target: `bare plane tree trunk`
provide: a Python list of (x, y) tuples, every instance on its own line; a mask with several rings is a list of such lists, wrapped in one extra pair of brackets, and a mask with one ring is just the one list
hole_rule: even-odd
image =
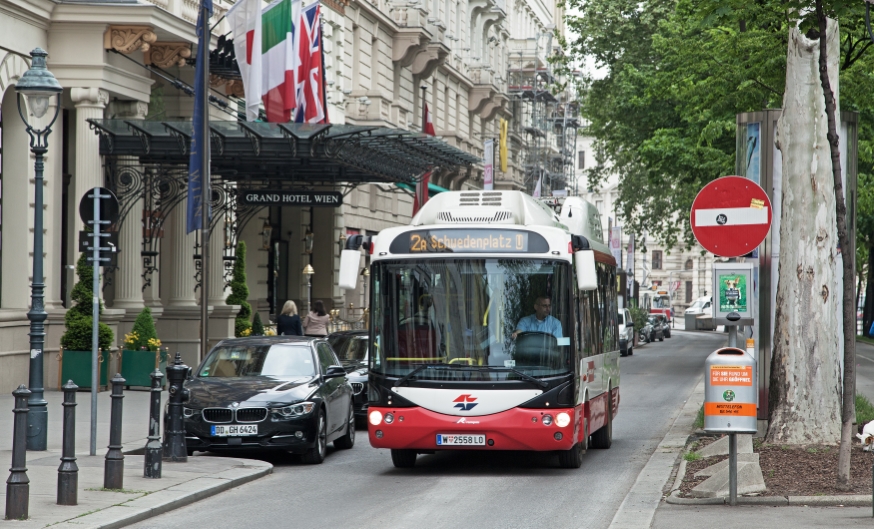
[[(808, 39), (794, 26), (789, 33), (786, 84), (782, 114), (778, 123), (777, 146), (782, 152), (783, 195), (782, 203), (780, 265), (776, 305), (774, 344), (770, 384), (768, 442), (781, 444), (838, 443), (840, 429), (839, 415), (841, 388), (839, 359), (842, 337), (838, 280), (834, 182), (829, 161), (831, 155), (827, 135), (828, 130), (823, 93), (818, 82), (818, 42)], [(828, 43), (829, 70), (833, 76), (833, 86), (837, 87), (838, 49), (837, 25), (830, 21)]]
[(819, 71), (827, 118), (831, 163), (834, 183), (836, 222), (838, 240), (842, 253), (842, 295), (843, 351), (843, 380), (840, 448), (837, 481), (836, 485), (839, 489), (850, 490), (850, 461), (853, 435), (852, 428), (855, 412), (854, 406), (855, 392), (855, 361), (856, 309), (854, 293), (854, 270), (855, 256), (849, 251), (851, 247), (846, 222), (847, 210), (844, 196), (840, 155), (837, 111), (838, 107), (837, 94), (837, 82), (832, 90), (829, 72), (838, 72), (837, 60), (833, 59), (830, 67), (828, 59), (834, 56), (835, 50), (828, 50), (829, 29), (833, 30), (832, 40), (839, 43), (837, 22), (826, 18), (821, 0), (816, 0), (816, 12), (819, 25), (820, 43)]

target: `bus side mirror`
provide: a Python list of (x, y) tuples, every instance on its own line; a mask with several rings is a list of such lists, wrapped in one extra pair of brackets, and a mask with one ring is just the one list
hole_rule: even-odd
[(357, 288), (357, 282), (359, 274), (359, 268), (361, 253), (359, 249), (344, 249), (341, 253), (341, 257), (338, 286), (342, 289), (349, 290), (353, 290)]
[(577, 285), (579, 290), (584, 291), (595, 290), (597, 287), (597, 275), (593, 250), (582, 250), (574, 253), (574, 257), (576, 268)]

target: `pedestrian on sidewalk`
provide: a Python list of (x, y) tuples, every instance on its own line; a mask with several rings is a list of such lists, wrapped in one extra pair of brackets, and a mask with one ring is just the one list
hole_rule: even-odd
[(277, 319), (277, 334), (289, 336), (303, 336), (303, 331), (302, 323), (295, 304), (292, 300), (288, 300), (284, 304), (280, 315)]
[(323, 300), (316, 300), (313, 305), (313, 309), (306, 317), (303, 326), (306, 336), (323, 337), (328, 334), (327, 328), (330, 318), (325, 310)]

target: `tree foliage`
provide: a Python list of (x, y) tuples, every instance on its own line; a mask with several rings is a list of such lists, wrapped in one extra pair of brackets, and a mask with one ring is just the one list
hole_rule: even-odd
[(230, 283), (231, 293), (225, 302), (229, 305), (240, 305), (241, 308), (235, 320), (235, 336), (239, 337), (247, 329), (251, 328), (250, 319), (252, 312), (251, 306), (248, 302), (249, 290), (247, 284), (245, 265), (246, 253), (246, 245), (244, 241), (240, 241), (237, 245), (233, 270), (233, 275)]
[(265, 336), (265, 331), (264, 326), (259, 312), (255, 312), (254, 318), (252, 323), (252, 327), (251, 336)]
[(144, 307), (136, 319), (131, 332), (128, 336), (133, 339), (129, 342), (126, 339), (125, 346), (127, 349), (138, 350), (144, 348), (151, 351), (155, 351), (160, 345), (151, 311), (149, 307)]
[[(689, 246), (694, 242), (687, 216), (697, 191), (712, 179), (735, 173), (736, 113), (781, 107), (784, 88), (788, 28), (791, 23), (787, 10), (794, 8), (811, 14), (813, 3), (775, 1), (749, 2), (741, 0), (570, 0), (567, 5), (580, 13), (569, 18), (568, 25), (579, 37), (570, 42), (571, 59), (589, 56), (607, 73), (602, 79), (589, 79), (583, 90), (582, 114), (589, 124), (584, 133), (595, 138), (595, 165), (586, 171), (590, 187), (596, 188), (614, 173), (620, 176), (616, 213), (633, 233), (648, 232), (666, 247)], [(840, 21), (842, 44), (840, 91), (842, 109), (859, 111), (859, 180), (874, 167), (874, 76), (874, 60), (867, 51), (870, 45), (865, 32), (863, 4), (851, 6), (832, 1), (827, 10)], [(816, 21), (804, 19), (802, 28), (811, 28)], [(859, 208), (859, 218), (873, 215)]]
[[(92, 331), (93, 267), (88, 263), (86, 254), (82, 252), (76, 266), (76, 273), (79, 279), (72, 289), (71, 296), (74, 305), (68, 309), (65, 315), (65, 324), (66, 330), (60, 341), (61, 346), (67, 350), (88, 351), (92, 349)], [(107, 349), (111, 347), (114, 335), (110, 327), (104, 323), (98, 323), (98, 348)], [(102, 314), (103, 306), (100, 301), (98, 314)]]

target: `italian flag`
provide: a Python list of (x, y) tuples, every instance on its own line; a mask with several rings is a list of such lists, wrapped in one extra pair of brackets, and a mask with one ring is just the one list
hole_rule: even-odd
[(299, 60), (295, 51), (295, 29), (293, 21), (299, 19), (301, 2), (297, 0), (275, 0), (262, 11), (261, 69), (262, 73), (261, 95), (269, 122), (290, 122), (291, 112), (297, 107), (296, 96), (297, 74)]
[(295, 28), (293, 21), (300, 17), (301, 0), (275, 0), (262, 10), (262, 0), (241, 0), (234, 5), (227, 15), (234, 32), (234, 46), (246, 94), (247, 120), (252, 121), (258, 119), (259, 104), (263, 101), (268, 122), (289, 122), (296, 105), (295, 89), (299, 60), (295, 51)]

